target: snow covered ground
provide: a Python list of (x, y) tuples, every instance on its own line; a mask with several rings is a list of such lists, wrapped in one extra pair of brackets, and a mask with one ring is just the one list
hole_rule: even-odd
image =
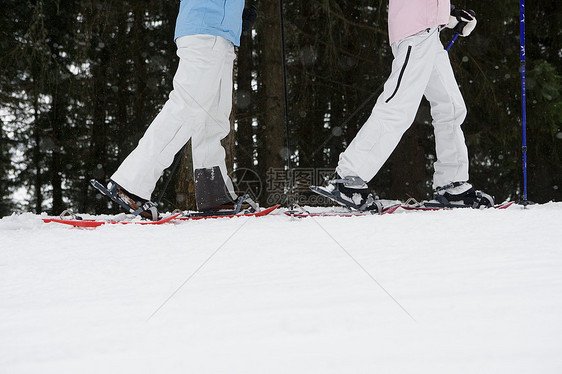
[(285, 215), (186, 222), (162, 226), (112, 225), (89, 230), (42, 223), (39, 216), (26, 214), (0, 219), (0, 373), (456, 373), (521, 373), (562, 374), (562, 203), (551, 203), (524, 210), (516, 206), (506, 210), (419, 212), (398, 212), (392, 215), (345, 218), (310, 218), (292, 221)]

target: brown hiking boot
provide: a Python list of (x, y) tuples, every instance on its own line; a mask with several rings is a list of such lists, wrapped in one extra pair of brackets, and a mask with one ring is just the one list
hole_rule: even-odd
[(111, 180), (108, 184), (107, 188), (112, 194), (114, 193), (116, 198), (122, 201), (126, 205), (131, 208), (133, 214), (138, 215), (144, 218), (154, 221), (158, 220), (159, 218), (156, 206), (157, 205), (148, 200), (140, 198), (140, 197), (129, 192), (115, 182)]

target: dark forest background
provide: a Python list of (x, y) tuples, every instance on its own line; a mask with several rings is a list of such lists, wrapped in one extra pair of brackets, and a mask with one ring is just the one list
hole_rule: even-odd
[[(109, 211), (108, 202), (93, 191), (88, 182), (92, 177), (105, 182), (123, 159), (131, 151), (167, 99), (177, 64), (173, 36), (179, 0), (0, 0), (0, 217), (17, 210), (58, 214), (67, 207), (82, 212), (100, 213)], [(303, 203), (313, 202), (305, 187), (333, 170), (339, 156), (367, 118), (390, 70), (391, 54), (387, 39), (387, 0), (284, 0), (290, 146), (287, 153), (284, 113), (280, 8), (278, 0), (253, 2), (260, 9), (254, 31), (244, 34), (234, 70), (235, 86), (231, 134), (225, 141), (229, 165), (240, 190), (252, 189), (263, 206), (284, 201), (286, 187), (285, 158), (290, 154), (293, 167), (296, 199)], [(476, 10), (479, 23), (473, 35), (458, 40), (449, 54), (469, 111), (463, 126), (471, 158), (471, 183), (501, 200), (522, 198), (521, 126), (519, 40), (519, 0), (484, 1), (453, 1), (457, 6)], [(562, 2), (527, 1), (527, 68), (529, 200), (540, 202), (562, 199), (562, 45)], [(415, 121), (396, 151), (370, 184), (381, 197), (405, 200), (410, 196), (419, 200), (430, 197), (434, 148), (428, 102), (423, 101)], [(164, 210), (190, 207), (193, 203), (189, 154), (187, 150), (163, 198)], [(170, 173), (166, 171), (154, 195), (160, 194)], [(441, 33), (444, 44), (453, 36), (447, 29)]]

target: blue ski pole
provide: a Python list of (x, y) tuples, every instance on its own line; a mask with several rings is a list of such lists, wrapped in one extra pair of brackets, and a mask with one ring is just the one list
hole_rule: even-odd
[(520, 48), (521, 70), (521, 87), (522, 93), (521, 97), (522, 105), (522, 152), (523, 174), (523, 198), (522, 205), (528, 205), (527, 198), (527, 147), (526, 124), (526, 63), (525, 40), (525, 4), (524, 0), (520, 0)]
[(453, 37), (449, 43), (446, 47), (446, 51), (449, 51), (457, 39), (459, 35), (458, 33), (455, 33)]

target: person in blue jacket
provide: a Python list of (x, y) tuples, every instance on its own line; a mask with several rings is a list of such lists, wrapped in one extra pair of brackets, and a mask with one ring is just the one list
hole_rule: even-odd
[(228, 176), (225, 161), (225, 151), (220, 142), (231, 131), (229, 118), (232, 105), (234, 46), (239, 46), (243, 23), (250, 29), (256, 17), (256, 9), (252, 7), (245, 9), (245, 0), (181, 0), (176, 26), (175, 40), (180, 61), (173, 82), (173, 90), (163, 108), (148, 128), (138, 145), (121, 164), (108, 183), (108, 191), (146, 218), (156, 220), (158, 216), (156, 205), (150, 202), (151, 196), (157, 182), (164, 170), (170, 166), (177, 154), (191, 138), (197, 208), (202, 211), (217, 209), (222, 206), (234, 204), (237, 199), (232, 182)]

